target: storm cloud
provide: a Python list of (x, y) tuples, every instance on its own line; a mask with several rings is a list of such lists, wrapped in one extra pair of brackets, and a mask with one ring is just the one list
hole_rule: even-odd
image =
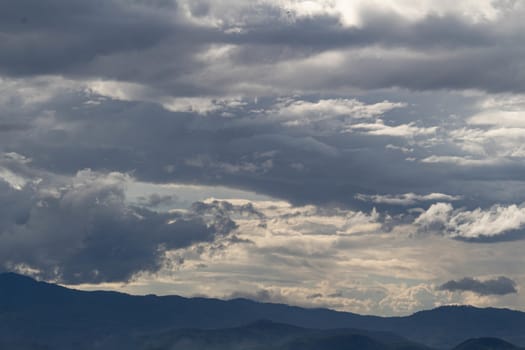
[[(178, 95), (195, 96), (222, 94), (227, 86), (234, 93), (270, 91), (272, 85), (287, 89), (306, 89), (303, 69), (310, 69), (308, 89), (312, 92), (354, 86), (366, 89), (401, 87), (418, 90), (447, 89), (478, 89), (495, 92), (523, 92), (524, 76), (512, 73), (519, 70), (522, 54), (521, 38), (514, 34), (520, 31), (523, 6), (516, 2), (505, 7), (498, 2), (493, 6), (494, 18), (474, 21), (454, 13), (432, 13), (412, 19), (391, 9), (357, 6), (353, 9), (361, 24), (357, 26), (346, 25), (339, 14), (328, 11), (311, 16), (304, 16), (273, 1), (263, 1), (250, 7), (234, 1), (222, 6), (205, 0), (196, 6), (184, 1), (94, 1), (90, 2), (55, 0), (44, 3), (33, 0), (0, 4), (2, 40), (0, 47), (0, 73), (13, 76), (29, 76), (49, 74), (133, 82)], [(338, 57), (333, 64), (325, 66), (316, 64), (326, 53), (327, 59)], [(295, 62), (293, 70), (284, 68), (289, 61)], [(227, 51), (215, 50), (217, 46), (231, 47)], [(355, 67), (351, 70), (343, 69), (349, 64)]]
[[(323, 2), (310, 15), (294, 5), (288, 8), (266, 0), (250, 7), (234, 1), (227, 7), (206, 0), (195, 5), (184, 1), (83, 2), (54, 0), (45, 4), (26, 0), (1, 4), (3, 36), (0, 63), (5, 94), (0, 121), (3, 151), (28, 155), (37, 167), (71, 176), (85, 167), (100, 171), (132, 172), (141, 180), (155, 182), (183, 181), (227, 186), (258, 191), (299, 203), (330, 203), (365, 208), (414, 204), (414, 200), (384, 200), (362, 201), (357, 198), (400, 198), (412, 192), (425, 199), (434, 192), (470, 208), (515, 202), (515, 194), (486, 186), (495, 181), (519, 181), (524, 170), (519, 148), (525, 133), (513, 128), (512, 138), (502, 142), (505, 132), (486, 125), (473, 127), (456, 116), (475, 112), (462, 106), (480, 102), (468, 96), (451, 102), (451, 94), (443, 92), (436, 104), (423, 92), (447, 89), (517, 92), (523, 85), (513, 68), (522, 60), (514, 33), (521, 24), (517, 14), (525, 9), (519, 4), (492, 3), (483, 20), (462, 16), (444, 5), (412, 18), (392, 8), (354, 5), (355, 24)], [(420, 92), (414, 96), (401, 91), (377, 92), (395, 86)], [(347, 92), (353, 89), (372, 91), (366, 96)], [(452, 109), (443, 116), (437, 105), (445, 104)], [(385, 183), (383, 173), (389, 173), (390, 180)], [(477, 180), (484, 185), (468, 185)]]
[(5, 182), (1, 182), (0, 203), (2, 210), (0, 233), (0, 265), (5, 269), (21, 270), (30, 269), (41, 278), (72, 284), (79, 283), (126, 282), (135, 274), (142, 271), (156, 272), (163, 264), (164, 253), (168, 250), (186, 247), (198, 242), (211, 242), (218, 236), (227, 234), (236, 226), (229, 218), (217, 214), (204, 218), (205, 213), (168, 214), (131, 206), (125, 202), (124, 187), (126, 175), (117, 173), (99, 174), (85, 169), (59, 187), (27, 186), (20, 190), (14, 189)]

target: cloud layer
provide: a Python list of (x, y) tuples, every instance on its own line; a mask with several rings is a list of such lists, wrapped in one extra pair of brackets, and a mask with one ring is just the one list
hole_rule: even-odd
[[(525, 308), (525, 299), (518, 293), (487, 293), (497, 284), (518, 291), (525, 280), (522, 270), (524, 245), (525, 75), (523, 71), (523, 3), (503, 0), (421, 1), (259, 0), (255, 1), (121, 0), (22, 0), (0, 2), (0, 268), (27, 272), (41, 278), (86, 287), (221, 297), (248, 295), (261, 299), (379, 314), (400, 314), (448, 303), (466, 303)], [(454, 289), (468, 289), (476, 293), (450, 293)], [(456, 281), (457, 275), (481, 277)]]

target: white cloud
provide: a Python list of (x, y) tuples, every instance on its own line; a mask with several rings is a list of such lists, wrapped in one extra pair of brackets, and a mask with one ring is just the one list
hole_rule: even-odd
[(382, 136), (405, 137), (410, 138), (420, 136), (435, 134), (438, 129), (437, 127), (418, 127), (413, 123), (397, 125), (393, 126), (385, 125), (382, 120), (378, 120), (374, 123), (364, 123), (354, 124), (348, 127), (347, 132), (356, 131), (362, 132), (366, 133), (370, 135)]
[(525, 156), (525, 149), (524, 145), (525, 139), (525, 128), (511, 127), (496, 127), (486, 129), (474, 128), (462, 128), (449, 131), (448, 134), (449, 140), (461, 150), (465, 154), (460, 156), (431, 156), (422, 161), (432, 163), (455, 163), (459, 165), (486, 165), (504, 163), (515, 158), (521, 158)]
[(448, 304), (451, 300), (446, 293), (436, 292), (433, 284), (421, 283), (412, 286), (408, 285), (390, 284), (386, 286), (388, 293), (385, 298), (379, 302), (379, 307), (389, 314), (409, 314), (414, 310), (431, 309), (440, 306), (444, 304)]
[(278, 104), (274, 107), (279, 118), (286, 120), (286, 125), (302, 125), (325, 120), (341, 117), (352, 119), (363, 119), (377, 117), (392, 109), (405, 107), (407, 104), (384, 101), (372, 104), (367, 104), (355, 99), (346, 99), (339, 98), (335, 99), (322, 99), (315, 102), (300, 100), (289, 100)]
[(13, 188), (17, 190), (20, 190), (24, 187), (28, 181), (24, 177), (17, 174), (10, 170), (10, 169), (0, 166), (0, 180), (2, 180), (6, 182)]
[[(210, 113), (228, 109), (241, 107), (245, 104), (241, 98), (231, 97), (233, 98), (213, 98), (191, 97), (185, 98), (166, 98), (162, 103), (163, 107), (170, 111), (177, 112), (193, 112), (201, 115), (205, 115)], [(224, 116), (229, 115), (225, 113)]]
[(461, 166), (484, 166), (501, 164), (505, 162), (505, 160), (500, 158), (486, 158), (476, 159), (469, 156), (440, 156), (435, 155), (424, 158), (420, 162), (427, 163), (434, 163), (453, 164)]
[(393, 144), (389, 144), (385, 146), (386, 149), (391, 150), (398, 150), (402, 152), (403, 153), (410, 153), (414, 152), (414, 148), (405, 147), (401, 146), (391, 145)]
[(6, 182), (12, 188), (18, 190), (22, 190), (25, 185), (31, 182), (36, 183), (40, 181), (38, 178), (31, 178), (21, 170), (25, 168), (32, 160), (21, 154), (14, 152), (5, 152), (0, 154), (0, 179)]
[(0, 161), (11, 161), (20, 164), (27, 164), (31, 162), (31, 159), (21, 154), (14, 152), (4, 152), (6, 153), (0, 154)]
[(430, 230), (435, 231), (440, 229), (446, 226), (450, 216), (453, 210), (453, 206), (449, 203), (437, 203), (430, 206), (429, 209), (422, 213), (420, 215), (415, 221), (414, 223), (419, 226), (426, 230)]
[(19, 108), (24, 108), (24, 107), (46, 102), (50, 100), (58, 95), (68, 91), (73, 91), (78, 89), (78, 84), (73, 81), (57, 76), (43, 76), (21, 79), (8, 78), (0, 76), (0, 105), (4, 107), (14, 104)]
[(241, 107), (245, 104), (240, 97), (178, 97), (166, 96), (160, 91), (140, 84), (127, 82), (102, 80), (85, 82), (85, 84), (88, 92), (118, 100), (127, 101), (138, 101), (158, 103), (168, 110), (174, 112), (192, 112), (197, 114), (204, 115), (222, 110)]
[(485, 111), (481, 113), (475, 115), (466, 120), (470, 125), (489, 125), (493, 126), (514, 127), (522, 128), (525, 127), (525, 112), (521, 111), (508, 111), (495, 110), (491, 111)]
[(504, 206), (500, 205), (495, 205), (489, 209), (485, 210), (479, 208), (471, 211), (459, 209), (455, 210), (451, 204), (447, 203), (437, 203), (432, 206), (415, 220), (415, 224), (419, 226), (424, 230), (437, 231), (454, 238), (476, 239), (493, 237), (502, 235), (513, 231), (522, 229), (525, 224), (525, 208), (515, 205)]

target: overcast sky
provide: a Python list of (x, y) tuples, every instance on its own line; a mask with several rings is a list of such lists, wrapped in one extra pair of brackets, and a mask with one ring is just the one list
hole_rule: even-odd
[(173, 294), (225, 298), (246, 297), (257, 300), (381, 315), (401, 315), (446, 304), (456, 303), (525, 309), (525, 101), (525, 2), (514, 0), (252, 0), (0, 0), (0, 270), (21, 272), (45, 280), (85, 289), (111, 289), (140, 294)]

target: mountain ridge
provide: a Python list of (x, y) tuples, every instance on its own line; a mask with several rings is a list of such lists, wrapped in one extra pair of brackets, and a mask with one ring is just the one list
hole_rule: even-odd
[(10, 273), (0, 275), (0, 335), (8, 336), (13, 333), (36, 337), (51, 337), (57, 339), (66, 331), (73, 335), (84, 332), (90, 335), (107, 334), (117, 335), (146, 333), (162, 330), (185, 329), (220, 329), (243, 326), (259, 320), (266, 320), (303, 328), (320, 329), (357, 329), (371, 331), (391, 332), (418, 343), (437, 348), (450, 348), (470, 338), (496, 337), (521, 346), (525, 346), (525, 313), (511, 309), (483, 308), (460, 305), (443, 306), (430, 310), (423, 310), (408, 316), (386, 317), (363, 315), (319, 308), (309, 309), (281, 304), (263, 303), (241, 298), (227, 300), (203, 298), (187, 298), (179, 296), (137, 296), (119, 292), (97, 291), (79, 291), (50, 283), (37, 281), (29, 277)]
[[(246, 302), (267, 305), (284, 305), (288, 307), (293, 308), (322, 311), (329, 311), (337, 313), (348, 314), (364, 317), (370, 317), (386, 319), (401, 318), (419, 316), (431, 312), (443, 311), (452, 309), (459, 310), (483, 310), (506, 311), (520, 313), (525, 313), (524, 311), (517, 310), (506, 308), (486, 307), (482, 308), (467, 304), (453, 304), (443, 305), (430, 309), (419, 310), (410, 314), (401, 316), (387, 316), (368, 314), (362, 314), (351, 312), (343, 311), (322, 307), (311, 307), (313, 308), (270, 302), (263, 302), (247, 298), (240, 297), (228, 299), (201, 296), (197, 297), (187, 297), (178, 295), (134, 294), (119, 291), (97, 290), (85, 290), (68, 287), (57, 284), (51, 282), (41, 281), (26, 275), (10, 272), (2, 272), (0, 275), (0, 287), (6, 277), (15, 280), (24, 280), (33, 284), (48, 286), (78, 293), (95, 294), (109, 294), (118, 295), (135, 298), (177, 298), (187, 300), (205, 300), (227, 302), (237, 302), (241, 303)], [(264, 319), (258, 321), (265, 321)]]

